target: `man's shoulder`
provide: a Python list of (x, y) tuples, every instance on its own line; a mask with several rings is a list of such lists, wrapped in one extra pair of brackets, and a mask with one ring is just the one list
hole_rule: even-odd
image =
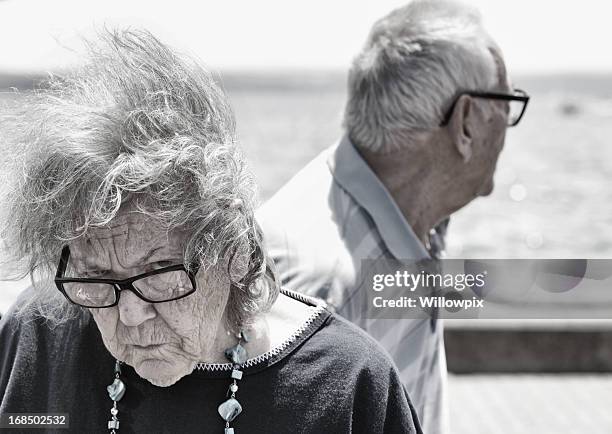
[(328, 161), (337, 148), (333, 145), (314, 159), (258, 210), (257, 217), (264, 234), (264, 238), (269, 254), (275, 262), (282, 282), (291, 288), (300, 292), (321, 297), (335, 304), (344, 298), (345, 289), (353, 287), (357, 279), (356, 254), (367, 257), (373, 254), (379, 255), (382, 243), (368, 214), (334, 178)]
[(323, 243), (328, 250), (327, 241), (337, 239), (340, 244), (342, 239), (356, 235), (360, 237), (366, 232), (372, 229), (367, 212), (336, 179), (330, 164), (338, 145), (334, 145), (325, 150), (312, 160), (284, 185), (257, 210), (256, 217), (262, 228), (269, 247), (313, 243)]
[(334, 183), (332, 174), (327, 164), (327, 160), (332, 148), (327, 148), (314, 158), (305, 166), (301, 169), (269, 199), (258, 209), (257, 213), (258, 217), (264, 224), (268, 221), (273, 220), (280, 214), (285, 215), (289, 213), (299, 214), (300, 210), (307, 207), (311, 208), (315, 207), (320, 208), (325, 204), (324, 200), (327, 192), (332, 188)]

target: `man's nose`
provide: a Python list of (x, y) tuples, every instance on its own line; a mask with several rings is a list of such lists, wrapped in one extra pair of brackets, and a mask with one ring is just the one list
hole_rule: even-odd
[(122, 291), (118, 304), (120, 321), (127, 326), (137, 326), (150, 319), (154, 318), (157, 314), (155, 309), (152, 304), (138, 298), (133, 292), (127, 291)]

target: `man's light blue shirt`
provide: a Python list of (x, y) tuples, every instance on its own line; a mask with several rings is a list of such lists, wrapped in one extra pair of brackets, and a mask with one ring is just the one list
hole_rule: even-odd
[(419, 415), (425, 432), (430, 433), (446, 433), (446, 414), (445, 395), (446, 371), (441, 322), (427, 319), (410, 319), (400, 320), (363, 318), (363, 300), (359, 295), (368, 290), (367, 283), (360, 280), (361, 260), (420, 259), (431, 257), (406, 220), (388, 191), (348, 139), (344, 137), (339, 143), (322, 152), (274, 195), (258, 212), (258, 219), (263, 229), (269, 254), (273, 257), (283, 284), (291, 289), (326, 300), (340, 314), (361, 327), (377, 340), (392, 356)]

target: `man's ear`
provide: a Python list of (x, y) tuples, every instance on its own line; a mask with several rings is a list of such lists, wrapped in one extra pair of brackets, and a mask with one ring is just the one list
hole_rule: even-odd
[(473, 139), (472, 135), (473, 131), (473, 120), (474, 112), (473, 99), (468, 95), (462, 95), (456, 102), (451, 119), (449, 123), (449, 128), (452, 142), (455, 148), (462, 158), (464, 162), (468, 162), (472, 155)]

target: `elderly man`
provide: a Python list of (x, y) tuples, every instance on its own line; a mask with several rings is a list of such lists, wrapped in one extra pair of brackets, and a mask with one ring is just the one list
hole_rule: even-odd
[(500, 50), (483, 28), (477, 12), (461, 4), (439, 1), (417, 1), (392, 12), (375, 24), (363, 49), (356, 57), (349, 72), (348, 95), (344, 120), (346, 134), (340, 141), (313, 160), (260, 209), (259, 215), (270, 250), (288, 287), (326, 299), (340, 313), (361, 326), (389, 351), (400, 370), (404, 384), (412, 396), (426, 433), (446, 432), (444, 394), (446, 369), (441, 321), (431, 320), (391, 320), (362, 318), (359, 293), (368, 290), (367, 283), (360, 280), (359, 269), (361, 259), (419, 259), (439, 256), (448, 217), (474, 199), (491, 193), (496, 162), (503, 147), (507, 126), (517, 125), (529, 99), (523, 92), (511, 89)]

